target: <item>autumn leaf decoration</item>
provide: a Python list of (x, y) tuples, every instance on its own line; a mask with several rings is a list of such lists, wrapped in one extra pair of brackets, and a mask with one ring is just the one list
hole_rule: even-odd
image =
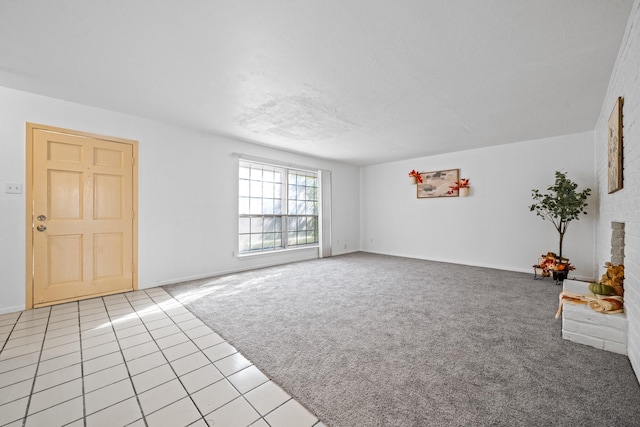
[(411, 177), (415, 178), (417, 184), (418, 183), (423, 183), (423, 179), (420, 174), (420, 173), (415, 170), (411, 170), (413, 171), (409, 172), (408, 176)]
[(446, 194), (450, 195), (462, 188), (470, 188), (470, 186), (469, 179), (463, 178), (462, 178), (458, 181), (456, 181), (454, 186), (449, 186), (450, 189)]
[(547, 271), (571, 271), (576, 270), (574, 266), (570, 264), (568, 259), (564, 258), (560, 261), (558, 256), (554, 252), (549, 252), (545, 255), (541, 255), (542, 260), (540, 263), (533, 266), (535, 268), (540, 268)]

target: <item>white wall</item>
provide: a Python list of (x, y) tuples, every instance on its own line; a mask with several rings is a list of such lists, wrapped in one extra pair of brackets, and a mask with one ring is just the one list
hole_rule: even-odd
[[(553, 183), (555, 170), (568, 171), (568, 177), (579, 184), (579, 190), (588, 187), (595, 191), (593, 132), (578, 134), (499, 146), (377, 165), (361, 168), (361, 246), (363, 250), (380, 253), (533, 273), (532, 266), (543, 252), (558, 250), (558, 234), (552, 224), (541, 219), (529, 211), (532, 188), (544, 190)], [(458, 167), (462, 177), (471, 179), (471, 195), (467, 197), (416, 199), (416, 185), (411, 185), (407, 175), (410, 170), (433, 171)], [(589, 208), (590, 214), (570, 224), (564, 241), (563, 252), (577, 268), (574, 273), (576, 277), (590, 278), (594, 276), (593, 250), (594, 246), (595, 199), (592, 195)]]
[[(629, 321), (628, 340), (628, 354), (636, 375), (640, 376), (640, 119), (640, 1), (636, 0), (632, 10), (627, 28), (612, 75), (595, 132), (597, 175), (601, 198), (599, 207), (596, 240), (596, 259), (600, 275), (604, 272), (603, 264), (610, 259), (611, 222), (625, 222), (625, 310)], [(624, 176), (623, 189), (613, 194), (608, 194), (607, 169), (607, 139), (608, 119), (614, 106), (615, 99), (620, 96), (624, 97), (623, 118), (623, 160)]]
[(333, 254), (357, 250), (359, 243), (359, 203), (359, 172), (357, 167), (289, 153), (178, 127), (172, 125), (0, 87), (0, 245), (0, 313), (23, 309), (25, 304), (25, 195), (4, 194), (4, 182), (25, 183), (25, 122), (32, 122), (139, 141), (139, 287), (144, 288), (199, 277), (317, 257), (317, 250), (303, 250), (239, 259), (231, 255), (237, 248), (237, 158), (230, 153), (238, 152), (332, 171), (332, 217)]

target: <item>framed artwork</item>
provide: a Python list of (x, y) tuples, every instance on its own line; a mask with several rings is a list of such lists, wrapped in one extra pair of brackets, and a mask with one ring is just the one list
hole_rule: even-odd
[(623, 148), (622, 141), (623, 137), (622, 132), (622, 115), (623, 97), (618, 97), (608, 121), (608, 193), (611, 194), (623, 188)]
[(447, 170), (444, 170), (432, 172), (421, 172), (420, 174), (423, 179), (423, 182), (417, 184), (417, 198), (450, 197), (458, 197), (459, 195), (457, 190), (447, 194), (450, 189), (450, 186), (455, 186), (456, 181), (459, 179), (459, 169), (451, 169)]

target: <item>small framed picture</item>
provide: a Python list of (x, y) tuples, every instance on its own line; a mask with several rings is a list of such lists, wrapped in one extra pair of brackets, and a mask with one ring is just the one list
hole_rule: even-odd
[(623, 188), (623, 150), (622, 117), (623, 97), (618, 97), (608, 121), (608, 193), (611, 194)]
[(458, 197), (459, 193), (458, 190), (452, 191), (450, 187), (454, 187), (459, 178), (459, 169), (451, 169), (447, 170), (444, 170), (432, 172), (421, 172), (420, 174), (423, 179), (423, 182), (417, 184), (417, 198), (450, 197)]

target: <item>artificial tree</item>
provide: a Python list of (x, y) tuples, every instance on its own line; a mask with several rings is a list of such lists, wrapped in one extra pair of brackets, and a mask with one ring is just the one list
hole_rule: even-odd
[(577, 190), (578, 185), (569, 179), (566, 172), (555, 171), (555, 184), (547, 188), (548, 192), (543, 194), (537, 189), (532, 190), (532, 197), (534, 202), (530, 207), (530, 211), (534, 212), (545, 220), (549, 220), (555, 227), (559, 234), (559, 245), (558, 262), (562, 263), (562, 256), (563, 240), (569, 223), (573, 220), (579, 220), (580, 214), (587, 214), (585, 208), (589, 205), (585, 202), (592, 191), (588, 188), (579, 192)]

